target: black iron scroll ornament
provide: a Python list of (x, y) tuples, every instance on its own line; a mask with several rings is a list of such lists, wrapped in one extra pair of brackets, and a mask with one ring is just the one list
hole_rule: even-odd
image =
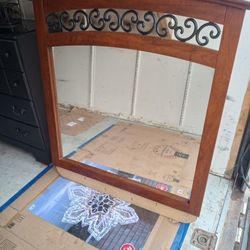
[(69, 31), (67, 32), (78, 31), (83, 31), (92, 30), (101, 31), (105, 30), (115, 32), (132, 32), (144, 35), (155, 35), (164, 38), (168, 37), (172, 31), (174, 36), (179, 42), (186, 42), (195, 39), (196, 43), (201, 46), (207, 46), (211, 39), (216, 39), (220, 37), (221, 33), (221, 29), (218, 24), (209, 22), (199, 25), (196, 19), (189, 17), (184, 19), (183, 25), (180, 25), (177, 16), (170, 14), (164, 14), (160, 15), (157, 13), (151, 11), (147, 11), (142, 14), (135, 10), (126, 10), (126, 11), (111, 9), (94, 9), (90, 10), (85, 10), (65, 11), (58, 13), (52, 13), (47, 16), (47, 24), (50, 33)]

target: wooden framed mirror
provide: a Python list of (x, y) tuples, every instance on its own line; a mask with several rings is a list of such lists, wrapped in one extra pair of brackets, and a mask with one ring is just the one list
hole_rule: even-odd
[[(109, 0), (74, 1), (60, 0), (35, 0), (34, 4), (36, 19), (42, 71), (53, 160), (53, 163), (57, 166), (116, 187), (195, 216), (199, 216), (207, 180), (228, 87), (233, 66), (245, 11), (250, 5), (243, 1), (236, 1), (162, 0), (153, 1), (147, 0), (139, 2), (134, 0), (127, 1)], [(190, 141), (187, 153), (172, 147), (167, 147), (169, 143), (157, 143), (164, 137), (166, 142), (176, 134), (170, 131), (160, 135), (160, 139), (154, 144), (159, 146), (153, 150), (168, 155), (163, 159), (167, 167), (172, 164), (171, 159), (187, 160), (192, 158), (192, 151), (195, 156), (190, 171), (193, 171), (191, 190), (188, 196), (179, 195), (164, 188), (168, 185), (157, 179), (150, 179), (141, 172), (124, 169), (119, 164), (115, 168), (117, 154), (114, 154), (113, 159), (96, 154), (93, 158), (83, 156), (82, 145), (73, 157), (65, 157), (62, 146), (60, 116), (58, 110), (58, 96), (56, 84), (55, 60), (53, 50), (59, 46), (73, 46), (71, 45), (92, 46), (101, 46), (128, 49), (172, 57), (200, 64), (214, 69), (214, 74), (210, 92), (203, 130), (197, 146), (197, 141), (181, 133), (173, 139), (174, 146), (180, 142)], [(122, 136), (127, 139), (135, 135), (149, 138), (149, 134), (156, 129), (135, 123), (118, 123), (109, 130), (102, 131), (103, 137), (93, 137), (85, 152), (101, 146), (105, 143), (109, 143), (113, 136), (120, 135), (124, 130), (129, 131)], [(120, 149), (119, 155), (129, 159), (128, 151)], [(217, 49), (211, 48), (210, 43), (219, 40)], [(130, 174), (139, 177), (140, 181), (130, 178)], [(145, 143), (149, 143), (153, 140), (147, 139)], [(74, 67), (74, 61), (68, 64)], [(85, 115), (94, 115), (86, 111)], [(150, 168), (151, 164), (147, 164), (145, 168)], [(158, 184), (147, 184), (151, 181)], [(163, 162), (156, 162), (159, 166)], [(115, 149), (119, 146), (117, 141)], [(151, 138), (156, 138), (154, 134)], [(149, 158), (145, 160), (149, 162)]]

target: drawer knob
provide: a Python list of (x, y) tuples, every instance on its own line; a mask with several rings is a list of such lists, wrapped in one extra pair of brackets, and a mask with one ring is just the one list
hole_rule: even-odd
[(12, 84), (14, 88), (17, 88), (19, 85), (18, 81), (14, 81), (16, 82), (12, 82), (14, 83)]
[(21, 132), (21, 129), (20, 128), (16, 128), (16, 132), (19, 133)]
[(23, 115), (26, 113), (26, 109), (20, 109), (20, 114)]
[(22, 134), (23, 137), (25, 137), (29, 136), (30, 133), (27, 131), (23, 131)]
[(6, 58), (9, 58), (10, 56), (10, 52), (6, 51), (4, 54), (5, 59)]
[(16, 132), (18, 136), (22, 137), (26, 137), (30, 135), (30, 132), (25, 130), (23, 130), (20, 128), (16, 128)]
[(17, 115), (20, 116), (22, 116), (26, 114), (27, 112), (27, 110), (23, 108), (19, 108), (14, 105), (12, 105), (12, 112)]

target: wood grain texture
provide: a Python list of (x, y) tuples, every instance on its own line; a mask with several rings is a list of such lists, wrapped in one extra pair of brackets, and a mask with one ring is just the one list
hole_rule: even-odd
[[(189, 200), (167, 192), (163, 192), (159, 190), (123, 177), (118, 176), (108, 172), (95, 168), (89, 166), (85, 164), (68, 159), (60, 159), (60, 167), (71, 171), (108, 184), (128, 191), (138, 195), (158, 202), (175, 208), (175, 207), (185, 212), (189, 212)], [(171, 203), (171, 205), (168, 204)]]
[(34, 10), (36, 14), (36, 19), (35, 17), (36, 22), (37, 32), (37, 38), (40, 57), (42, 78), (43, 80), (43, 85), (45, 102), (46, 112), (48, 123), (49, 132), (53, 163), (58, 162), (62, 155), (61, 139), (59, 126), (59, 122), (57, 110), (57, 103), (58, 103), (57, 99), (55, 77), (55, 73), (53, 60), (52, 49), (53, 48), (45, 46), (46, 42), (47, 31), (47, 27), (44, 21), (45, 19), (43, 5), (42, 1), (37, 0), (33, 2)]
[(163, 13), (171, 13), (184, 16), (188, 16), (192, 17), (222, 24), (224, 20), (225, 13), (226, 7), (220, 4), (194, 0), (145, 0), (141, 1), (133, 0), (126, 1), (114, 0), (96, 0), (88, 1), (76, 0), (72, 1), (52, 0), (44, 0), (44, 9), (46, 14), (53, 12), (65, 10), (83, 9), (98, 8), (113, 8), (128, 9), (145, 10), (149, 10), (158, 12)]
[(196, 169), (193, 185), (192, 193), (190, 201), (190, 206), (192, 213), (198, 215), (201, 208), (203, 198), (206, 186), (208, 174), (210, 169), (211, 162), (218, 132), (222, 115), (227, 92), (236, 53), (242, 25), (244, 17), (244, 11), (239, 9), (232, 8), (228, 8), (225, 22), (223, 35), (215, 72), (208, 107), (201, 143)]
[(124, 48), (145, 51), (174, 57), (189, 61), (199, 63), (211, 67), (215, 67), (218, 52), (214, 50), (197, 46), (195, 45), (184, 43), (178, 41), (161, 39), (156, 37), (145, 36), (141, 36), (134, 34), (121, 33), (103, 32), (88, 31), (86, 32), (70, 32), (50, 34), (47, 37), (47, 46), (51, 47), (55, 46), (76, 45), (94, 45), (111, 47)]
[(250, 9), (250, 2), (245, 0), (201, 0), (199, 1), (204, 1), (213, 3), (217, 3), (221, 5), (226, 6), (234, 7), (242, 9)]

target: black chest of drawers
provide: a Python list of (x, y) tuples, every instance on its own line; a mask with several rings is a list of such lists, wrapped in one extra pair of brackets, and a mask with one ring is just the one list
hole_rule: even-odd
[(39, 64), (38, 51), (36, 41), (36, 35), (35, 31), (28, 31), (24, 32), (5, 34), (0, 34), (0, 139), (20, 147), (32, 153), (37, 160), (47, 164), (51, 162), (49, 143), (49, 138), (48, 134), (46, 118), (44, 110), (43, 92)]

